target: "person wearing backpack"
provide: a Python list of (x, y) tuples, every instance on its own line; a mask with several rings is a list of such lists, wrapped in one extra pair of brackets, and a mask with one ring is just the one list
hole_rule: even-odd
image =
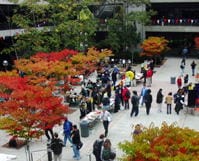
[(54, 161), (61, 161), (62, 155), (62, 149), (64, 145), (63, 141), (59, 138), (58, 139), (58, 134), (56, 133), (54, 133), (54, 138), (51, 143), (50, 146), (53, 152), (54, 156)]
[(102, 161), (112, 161), (116, 158), (116, 154), (117, 153), (113, 152), (111, 145), (111, 143), (110, 139), (106, 139), (104, 142), (102, 147), (101, 158)]
[(72, 122), (68, 120), (68, 119), (66, 116), (63, 126), (64, 140), (64, 146), (66, 146), (67, 138), (72, 145), (71, 133), (72, 127)]
[(102, 161), (101, 158), (101, 150), (104, 142), (104, 138), (105, 138), (104, 134), (102, 134), (98, 137), (100, 138), (96, 140), (95, 141), (93, 145), (93, 155), (95, 156), (96, 160), (97, 161)]
[(124, 107), (125, 109), (129, 109), (129, 101), (131, 94), (128, 88), (126, 87), (128, 86), (125, 86), (122, 92), (122, 96), (124, 101)]

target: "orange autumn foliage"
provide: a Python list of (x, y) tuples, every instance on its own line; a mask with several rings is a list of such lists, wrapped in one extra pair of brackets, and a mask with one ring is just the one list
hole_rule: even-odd
[(145, 39), (141, 45), (141, 47), (143, 51), (140, 55), (143, 56), (152, 56), (159, 55), (165, 51), (168, 50), (168, 40), (167, 40), (163, 37), (148, 37), (148, 39)]

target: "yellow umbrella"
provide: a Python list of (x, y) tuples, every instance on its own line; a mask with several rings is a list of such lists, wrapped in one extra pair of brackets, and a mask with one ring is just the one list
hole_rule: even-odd
[(125, 74), (125, 76), (130, 78), (130, 80), (133, 80), (134, 78), (134, 73), (131, 71), (127, 71)]

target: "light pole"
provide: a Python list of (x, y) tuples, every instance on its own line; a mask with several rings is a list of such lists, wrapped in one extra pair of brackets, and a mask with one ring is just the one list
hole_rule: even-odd
[(2, 64), (5, 68), (5, 71), (7, 71), (8, 61), (6, 60), (4, 60)]

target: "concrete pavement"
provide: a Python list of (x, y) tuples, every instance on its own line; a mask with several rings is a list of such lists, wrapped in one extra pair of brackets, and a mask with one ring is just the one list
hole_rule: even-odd
[[(170, 84), (170, 77), (172, 76), (178, 77), (180, 74), (180, 65), (181, 59), (177, 58), (166, 58), (166, 60), (161, 67), (155, 67), (155, 73), (153, 77), (153, 81), (151, 89), (153, 97), (153, 101), (151, 110), (150, 115), (147, 116), (144, 107), (140, 107), (140, 111), (138, 117), (130, 117), (130, 110), (124, 110), (117, 113), (112, 113), (113, 119), (110, 124), (108, 138), (111, 140), (113, 148), (116, 149), (117, 157), (121, 157), (122, 153), (118, 147), (118, 143), (127, 140), (131, 140), (132, 125), (139, 123), (148, 127), (152, 123), (156, 126), (160, 126), (163, 121), (167, 122), (168, 124), (175, 123), (181, 127), (188, 127), (199, 131), (198, 121), (199, 123), (199, 116), (184, 113), (184, 111), (180, 111), (180, 113), (178, 116), (173, 110), (171, 115), (166, 115), (166, 105), (163, 106), (163, 112), (159, 114), (155, 100), (158, 89), (162, 87), (164, 96), (166, 96), (170, 91), (174, 93), (177, 91), (177, 84)], [(104, 132), (104, 130), (101, 122), (99, 122), (89, 134), (89, 137), (85, 138), (81, 138), (84, 144), (81, 150), (81, 161), (90, 161), (89, 155), (92, 151), (92, 145), (94, 141), (98, 138), (100, 134)], [(33, 161), (48, 161), (47, 157), (46, 146), (47, 140), (45, 136), (40, 139), (31, 141), (30, 145), (30, 149), (33, 155)], [(0, 146), (0, 153), (16, 155), (16, 159), (12, 161), (27, 161), (26, 156), (25, 148), (15, 149), (7, 148)], [(70, 146), (68, 141), (66, 147), (64, 147), (63, 152), (62, 161), (73, 161), (74, 159), (72, 158), (73, 154), (72, 148)], [(189, 82), (195, 82), (195, 78), (191, 76), (191, 69), (190, 65), (193, 59), (187, 59), (186, 62), (185, 73), (189, 73)], [(73, 114), (68, 114), (68, 118), (75, 124), (79, 125), (79, 110), (76, 110)], [(7, 143), (9, 139), (9, 137), (4, 131), (0, 131), (0, 145)], [(143, 84), (138, 84), (137, 87), (131, 87), (131, 91), (136, 90), (140, 93)], [(62, 128), (62, 126), (56, 126), (53, 131), (60, 133)], [(140, 65), (135, 66), (137, 67), (132, 67), (139, 71), (140, 69)], [(94, 161), (95, 160), (93, 155), (91, 155), (91, 160)], [(93, 75), (91, 79), (95, 79)], [(60, 138), (64, 137), (60, 134)], [(199, 67), (197, 60), (196, 61)], [(0, 160), (1, 161), (5, 160)]]

